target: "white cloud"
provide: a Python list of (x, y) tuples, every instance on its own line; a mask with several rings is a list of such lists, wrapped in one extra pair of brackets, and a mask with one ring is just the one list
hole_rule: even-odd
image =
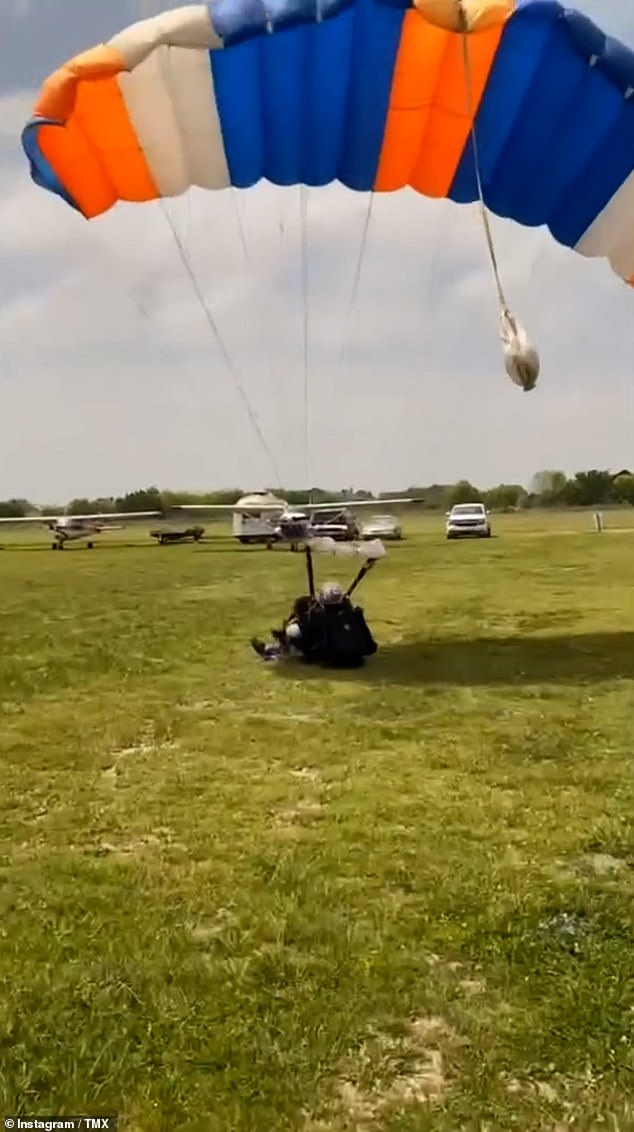
[[(542, 375), (536, 392), (524, 396), (503, 374), (494, 289), (477, 211), (402, 193), (375, 199), (357, 302), (347, 318), (367, 198), (335, 186), (309, 194), (309, 356), (312, 483), (394, 488), (467, 476), (485, 485), (504, 478), (526, 482), (539, 467), (625, 466), (634, 462), (633, 296), (604, 263), (589, 262), (557, 246), (548, 234), (494, 220), (495, 239), (509, 302), (541, 350)], [(0, 497), (12, 494), (61, 501), (77, 493), (109, 494), (152, 482), (182, 486), (260, 486), (274, 479), (194, 292), (159, 206), (121, 206), (90, 225), (31, 184), (18, 141), (34, 95), (23, 91), (0, 100), (0, 352), (4, 366), (0, 378)], [(193, 193), (168, 205), (179, 233), (287, 483), (305, 482), (304, 382), (299, 190), (259, 186), (245, 195)], [(236, 215), (241, 216), (249, 253), (246, 262)]]

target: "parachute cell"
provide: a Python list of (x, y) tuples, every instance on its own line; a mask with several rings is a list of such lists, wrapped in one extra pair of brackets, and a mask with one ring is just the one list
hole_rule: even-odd
[[(276, 184), (324, 185), (336, 180), (354, 190), (388, 192), (408, 186), (426, 196), (473, 203), (478, 194), (472, 131), (475, 126), (484, 203), (495, 213), (526, 226), (547, 226), (557, 241), (586, 256), (607, 258), (618, 275), (634, 283), (634, 51), (603, 33), (587, 17), (552, 0), (408, 0), (262, 0), (217, 0), (213, 3), (188, 5), (130, 26), (110, 41), (71, 60), (46, 82), (22, 138), (35, 183), (55, 193), (88, 218), (96, 217), (120, 201), (144, 202), (180, 194), (195, 185), (209, 190), (250, 186), (264, 178)], [(468, 74), (465, 65), (463, 32), (468, 38)]]

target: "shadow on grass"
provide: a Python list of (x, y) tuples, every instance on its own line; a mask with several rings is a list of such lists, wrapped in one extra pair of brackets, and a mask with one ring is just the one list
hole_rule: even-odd
[(419, 685), (439, 685), (472, 686), (525, 684), (599, 682), (621, 678), (634, 679), (634, 631), (614, 631), (571, 635), (555, 635), (547, 637), (489, 637), (466, 639), (417, 640), (379, 647), (378, 653), (367, 661), (363, 668), (351, 671), (331, 670), (291, 662), (274, 666), (281, 678), (304, 679), (339, 679), (348, 681), (386, 683), (408, 686)]

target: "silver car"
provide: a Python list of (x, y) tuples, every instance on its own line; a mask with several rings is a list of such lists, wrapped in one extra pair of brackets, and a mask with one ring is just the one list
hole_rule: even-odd
[(391, 515), (375, 515), (362, 525), (362, 538), (368, 540), (376, 538), (384, 540), (399, 540), (403, 538), (402, 527), (397, 518)]

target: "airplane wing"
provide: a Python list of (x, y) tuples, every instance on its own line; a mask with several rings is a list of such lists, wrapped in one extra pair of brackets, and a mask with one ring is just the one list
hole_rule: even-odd
[(160, 511), (146, 511), (142, 512), (130, 512), (76, 515), (35, 515), (15, 517), (0, 517), (0, 523), (7, 524), (23, 523), (40, 524), (56, 523), (63, 519), (70, 519), (89, 522), (106, 522), (110, 520), (122, 519), (160, 517), (164, 513)]
[[(288, 504), (284, 505), (288, 511), (296, 512), (333, 510), (339, 508), (373, 507), (375, 510), (385, 505), (392, 505), (421, 504), (424, 499), (408, 497), (397, 498), (362, 500), (351, 500), (343, 499), (327, 501), (316, 503)], [(249, 513), (255, 511), (262, 513), (268, 511), (279, 512), (284, 509), (281, 503), (256, 503), (242, 506), (239, 501), (233, 504), (189, 504), (173, 505), (172, 511), (188, 511), (205, 512), (209, 511), (240, 512)]]
[(117, 520), (161, 517), (164, 513), (158, 510), (149, 510), (151, 511), (98, 513), (67, 516), (70, 518), (83, 521), (91, 521), (106, 522), (110, 520)]
[(360, 507), (371, 507), (375, 509), (388, 505), (401, 505), (419, 503), (423, 503), (422, 499), (407, 497), (400, 498), (389, 498), (365, 500), (335, 500), (328, 502), (323, 502), (310, 504), (306, 504), (305, 508), (313, 512), (327, 510), (332, 510), (338, 507), (351, 510)]
[(253, 504), (249, 507), (244, 507), (237, 503), (175, 503), (170, 506), (170, 512), (177, 511), (223, 511), (231, 514), (235, 511), (251, 512), (252, 511), (283, 511), (282, 504), (263, 503)]
[(30, 523), (35, 524), (46, 524), (59, 521), (60, 516), (50, 516), (39, 515), (35, 516), (5, 517), (0, 517), (0, 524)]

